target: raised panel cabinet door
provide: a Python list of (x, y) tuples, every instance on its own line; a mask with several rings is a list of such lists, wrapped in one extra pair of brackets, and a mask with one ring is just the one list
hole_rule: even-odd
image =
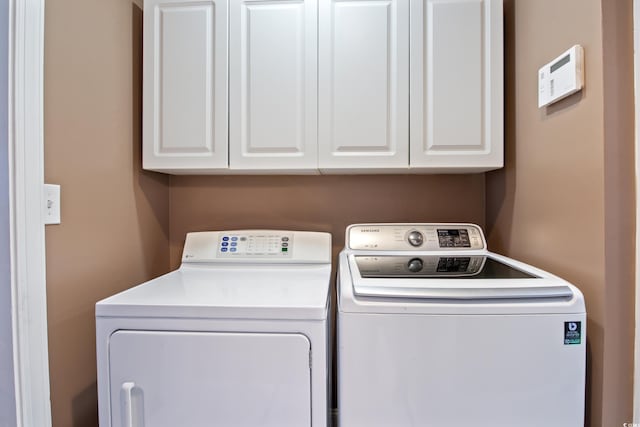
[(228, 168), (227, 116), (227, 0), (172, 0), (168, 2), (159, 0), (146, 0), (144, 5), (143, 104), (143, 168), (172, 173), (196, 173)]
[(411, 0), (411, 42), (410, 101), (411, 121), (410, 141), (410, 166), (417, 171), (426, 168), (434, 172), (478, 172), (503, 167), (503, 29), (502, 0)]
[(317, 0), (230, 0), (230, 130), (230, 168), (234, 170), (273, 172), (308, 172), (313, 173), (317, 171)]
[(408, 167), (408, 138), (409, 8), (409, 0), (325, 0), (320, 2), (319, 31), (319, 165), (322, 172), (366, 172), (405, 171)]

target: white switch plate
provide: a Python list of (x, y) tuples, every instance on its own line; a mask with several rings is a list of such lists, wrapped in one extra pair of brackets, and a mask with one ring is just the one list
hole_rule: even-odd
[(60, 185), (50, 184), (44, 184), (44, 201), (43, 205), (44, 211), (44, 223), (48, 225), (49, 224), (61, 224), (60, 207)]

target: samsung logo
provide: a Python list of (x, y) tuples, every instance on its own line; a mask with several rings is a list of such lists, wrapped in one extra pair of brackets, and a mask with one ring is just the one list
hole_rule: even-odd
[(380, 229), (366, 228), (365, 229), (361, 229), (360, 232), (368, 232), (372, 233), (377, 232), (375, 233), (380, 232)]

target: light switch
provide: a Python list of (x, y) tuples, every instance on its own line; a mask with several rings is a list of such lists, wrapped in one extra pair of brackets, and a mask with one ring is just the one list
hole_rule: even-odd
[(43, 206), (44, 210), (44, 222), (46, 225), (53, 224), (61, 224), (60, 207), (60, 185), (50, 184), (44, 184), (44, 202)]

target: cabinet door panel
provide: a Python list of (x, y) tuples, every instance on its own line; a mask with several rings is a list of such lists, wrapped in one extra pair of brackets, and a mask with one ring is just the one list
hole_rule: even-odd
[(408, 2), (401, 0), (328, 0), (320, 5), (320, 37), (319, 148), (321, 169), (407, 168), (408, 160)]
[(412, 0), (411, 7), (412, 30), (411, 39), (411, 167), (431, 167), (452, 170), (465, 168), (483, 170), (502, 166), (502, 92), (502, 0)]
[(235, 0), (231, 3), (230, 16), (230, 70), (230, 168), (235, 169), (310, 169), (315, 172), (317, 165), (317, 0), (280, 0), (272, 1), (250, 0)]
[(177, 0), (166, 4), (155, 0), (149, 0), (145, 2), (144, 55), (144, 151), (144, 167), (157, 170), (227, 168), (227, 99), (226, 95), (227, 75), (226, 47), (227, 43), (226, 14), (226, 2), (218, 0), (194, 1), (189, 2)]

